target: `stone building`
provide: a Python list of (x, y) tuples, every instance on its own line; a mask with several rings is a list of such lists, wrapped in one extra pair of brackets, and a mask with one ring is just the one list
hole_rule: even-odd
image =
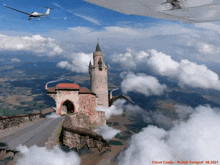
[(97, 43), (96, 50), (93, 54), (93, 64), (89, 63), (89, 67), (90, 79), (91, 91), (85, 87), (79, 87), (79, 85), (72, 83), (61, 83), (56, 85), (55, 87), (47, 88), (47, 84), (45, 87), (47, 94), (55, 100), (56, 104), (56, 113), (59, 115), (64, 115), (70, 113), (75, 114), (73, 113), (88, 115), (92, 123), (96, 123), (100, 125), (105, 125), (106, 123), (105, 116), (105, 112), (101, 111), (96, 111), (97, 106), (102, 106), (109, 107), (108, 92), (108, 79), (107, 81), (108, 68), (107, 64), (103, 64), (103, 55), (99, 46)]

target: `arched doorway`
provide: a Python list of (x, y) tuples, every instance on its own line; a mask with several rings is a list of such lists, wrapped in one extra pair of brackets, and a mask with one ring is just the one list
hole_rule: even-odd
[(67, 100), (62, 104), (61, 109), (61, 115), (69, 114), (70, 113), (74, 113), (74, 106), (72, 102), (68, 100)]

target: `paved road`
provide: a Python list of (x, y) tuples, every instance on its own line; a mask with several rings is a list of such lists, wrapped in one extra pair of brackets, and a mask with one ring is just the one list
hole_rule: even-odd
[(36, 145), (40, 147), (44, 147), (45, 145), (45, 143), (51, 135), (55, 128), (61, 121), (63, 118), (64, 117), (61, 117), (57, 118), (47, 118), (38, 123), (31, 125), (16, 132), (2, 138), (0, 138), (0, 141), (5, 142), (13, 149), (14, 149), (21, 144), (25, 145), (28, 147), (32, 147), (30, 146)]

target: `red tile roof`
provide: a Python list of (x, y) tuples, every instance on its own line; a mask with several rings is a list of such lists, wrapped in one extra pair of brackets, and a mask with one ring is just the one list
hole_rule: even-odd
[(96, 94), (94, 93), (90, 90), (85, 87), (80, 87), (79, 92), (80, 93), (92, 94)]
[(56, 85), (56, 88), (59, 89), (79, 89), (79, 85), (71, 83), (72, 84), (68, 83), (60, 83)]
[(52, 87), (48, 89), (47, 92), (55, 92), (55, 87)]

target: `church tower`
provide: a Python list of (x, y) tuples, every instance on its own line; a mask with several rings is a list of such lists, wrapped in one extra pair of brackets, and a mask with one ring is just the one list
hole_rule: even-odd
[(108, 77), (107, 79), (108, 70), (107, 61), (106, 64), (103, 64), (103, 55), (100, 48), (99, 43), (97, 43), (96, 49), (94, 53), (93, 54), (93, 65), (91, 64), (91, 60), (89, 66), (90, 79), (91, 91), (95, 93), (98, 97), (98, 106), (103, 106), (107, 107), (109, 106), (108, 97)]

